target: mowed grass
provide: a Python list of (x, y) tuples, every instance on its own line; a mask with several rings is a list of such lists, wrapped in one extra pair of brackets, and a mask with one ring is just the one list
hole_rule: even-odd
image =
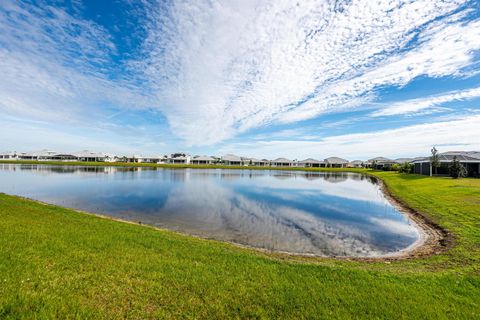
[(455, 234), (455, 246), (446, 253), (418, 259), (369, 262), (314, 258), (303, 258), (263, 253), (215, 241), (203, 240), (166, 231), (101, 218), (58, 207), (0, 194), (0, 318), (36, 318), (41, 319), (62, 318), (188, 318), (223, 319), (227, 318), (338, 319), (471, 319), (480, 318), (480, 179), (465, 179), (433, 178), (384, 172), (371, 172), (384, 180), (392, 194), (430, 217)]

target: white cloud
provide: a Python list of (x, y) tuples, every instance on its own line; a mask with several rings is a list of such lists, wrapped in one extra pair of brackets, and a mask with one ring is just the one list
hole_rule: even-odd
[(165, 10), (152, 10), (148, 26), (149, 38), (145, 45), (147, 59), (138, 63), (152, 87), (156, 89), (162, 111), (167, 116), (173, 130), (191, 144), (213, 144), (249, 129), (275, 122), (293, 122), (314, 117), (322, 113), (348, 109), (370, 100), (376, 88), (390, 85), (401, 86), (420, 76), (436, 77), (462, 75), (462, 70), (474, 63), (474, 50), (480, 49), (480, 20), (465, 22), (464, 18), (471, 10), (463, 6), (466, 1), (353, 1), (341, 4), (326, 1), (294, 2), (290, 1), (198, 2), (175, 1), (165, 19)]
[(175, 0), (167, 4), (144, 4), (146, 13), (142, 22), (147, 37), (143, 41), (143, 56), (129, 56), (124, 64), (116, 62), (117, 47), (108, 31), (93, 22), (44, 3), (35, 6), (19, 1), (4, 0), (0, 13), (0, 111), (6, 114), (32, 120), (96, 127), (111, 114), (122, 110), (154, 109), (164, 114), (174, 134), (184, 139), (188, 145), (211, 145), (251, 129), (277, 122), (294, 122), (311, 118), (323, 113), (350, 110), (374, 99), (375, 89), (385, 86), (401, 86), (420, 76), (471, 76), (476, 50), (480, 49), (480, 20), (465, 19), (473, 9), (467, 1), (358, 1), (343, 2), (321, 0), (306, 2), (249, 0), (240, 2), (192, 1)]
[(466, 100), (480, 97), (480, 88), (473, 88), (471, 89), (455, 91), (440, 95), (424, 98), (414, 99), (398, 102), (383, 106), (378, 110), (372, 113), (371, 116), (375, 117), (396, 115), (417, 113), (426, 109), (431, 109), (435, 107), (449, 102)]
[[(112, 105), (116, 107), (133, 108), (147, 105), (147, 100), (139, 88), (135, 86), (111, 65), (111, 56), (115, 54), (116, 49), (107, 32), (96, 24), (70, 15), (64, 10), (44, 4), (37, 7), (7, 0), (2, 2), (0, 13), (0, 71), (0, 109), (5, 113), (32, 119), (54, 122), (65, 122), (97, 125), (98, 120), (105, 111), (102, 107)], [(110, 79), (112, 72), (118, 76), (116, 80)]]
[(427, 154), (432, 146), (441, 144), (441, 150), (458, 149), (459, 145), (462, 150), (480, 150), (480, 115), (474, 115), (454, 120), (408, 126), (399, 128), (367, 133), (361, 133), (333, 136), (316, 141), (294, 141), (290, 140), (276, 141), (256, 141), (252, 143), (245, 143), (223, 148), (222, 153), (235, 153), (250, 156), (268, 156), (272, 158), (283, 156), (299, 158), (315, 157), (321, 159), (334, 155), (354, 159), (366, 159), (378, 156), (396, 157), (411, 156), (421, 156)]

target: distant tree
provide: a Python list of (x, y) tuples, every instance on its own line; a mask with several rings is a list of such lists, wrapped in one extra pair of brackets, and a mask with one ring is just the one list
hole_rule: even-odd
[(440, 165), (438, 151), (434, 145), (432, 149), (431, 148), (431, 152), (430, 161), (431, 167), (435, 169), (435, 174), (437, 174), (437, 169)]
[(463, 177), (465, 177), (467, 173), (465, 167), (458, 161), (456, 155), (455, 157), (454, 155), (453, 160), (449, 168), (450, 174), (451, 177), (455, 179)]

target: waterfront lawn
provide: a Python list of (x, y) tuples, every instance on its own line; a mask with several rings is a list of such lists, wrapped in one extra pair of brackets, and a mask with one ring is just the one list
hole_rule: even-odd
[(219, 242), (199, 239), (174, 233), (97, 217), (58, 207), (0, 194), (0, 318), (139, 318), (292, 318), (441, 319), (478, 318), (480, 314), (480, 179), (464, 179), (434, 178), (383, 172), (372, 172), (385, 181), (392, 193), (414, 208), (420, 210), (455, 234), (455, 246), (446, 253), (412, 260), (366, 262), (329, 259), (288, 257), (254, 251)]

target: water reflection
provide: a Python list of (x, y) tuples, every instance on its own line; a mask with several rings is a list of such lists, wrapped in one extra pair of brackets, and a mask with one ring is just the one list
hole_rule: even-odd
[(270, 250), (340, 256), (374, 256), (398, 251), (412, 244), (418, 237), (418, 231), (384, 197), (375, 183), (369, 177), (351, 173), (330, 173), (287, 171), (230, 170), (210, 169), (162, 169), (146, 167), (99, 167), (22, 165), (0, 164), (0, 192), (21, 195), (60, 205), (146, 223), (205, 237), (235, 242)]

